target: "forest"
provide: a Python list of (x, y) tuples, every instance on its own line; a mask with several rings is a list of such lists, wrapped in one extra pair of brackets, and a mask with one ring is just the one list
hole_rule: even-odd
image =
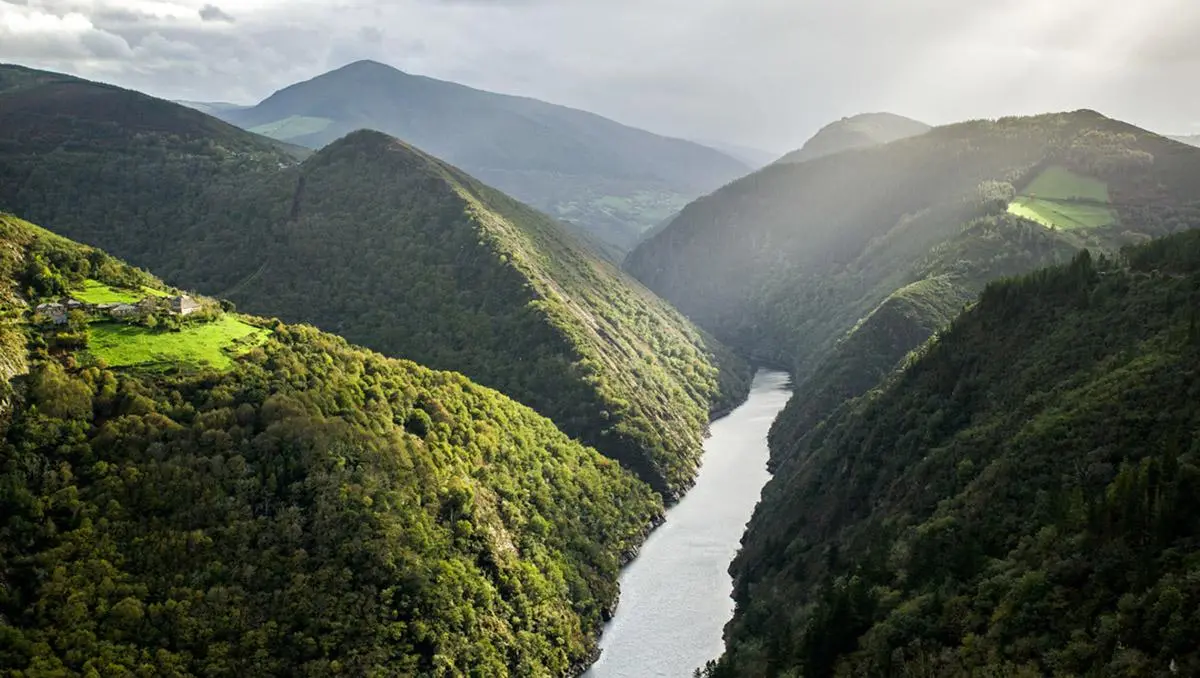
[[(772, 429), (772, 465), (794, 453), (800, 439), (848, 398), (867, 392), (935, 332), (943, 328), (991, 281), (1067, 260), (1082, 247), (1114, 255), (1121, 247), (1190, 228), (1200, 210), (1200, 151), (1089, 111), (969, 122), (935, 128), (922, 135), (800, 163), (771, 166), (690, 205), (670, 226), (643, 243), (625, 262), (632, 273), (722, 341), (753, 359), (790, 367), (798, 384), (795, 396)], [(1016, 197), (1045, 177), (1065, 173), (1105, 185), (1116, 222), (1093, 228), (1052, 229), (1009, 212)]]
[(927, 675), (1160, 675), (1167, 666), (1182, 676), (1200, 672), (1194, 639), (1200, 631), (1200, 559), (1200, 286), (1200, 232), (1188, 232), (1098, 258), (1084, 250), (1067, 264), (988, 285), (978, 301), (877, 390), (846, 405), (807, 436), (795, 454), (782, 460), (732, 567), (739, 613), (727, 631), (728, 654), (704, 673), (709, 676)]
[(90, 352), (86, 340), (65, 342), (77, 329), (35, 323), (31, 303), (60, 297), (90, 278), (119, 289), (165, 288), (162, 282), (97, 250), (72, 243), (18, 219), (0, 218), (0, 288), (5, 386), (0, 457), (0, 674), (23, 678), (69, 675), (210, 676), (430, 675), (559, 676), (592, 658), (598, 630), (616, 602), (618, 571), (663, 512), (660, 495), (621, 466), (569, 438), (532, 410), (463, 377), (384, 357), (310, 327), (241, 315), (271, 333), (268, 339), (222, 369), (184, 364), (117, 370)]
[(310, 157), (268, 139), (244, 132), (194, 110), (117, 88), (15, 67), (1, 67), (0, 102), (0, 206), (156, 273), (172, 284), (229, 300), (245, 311), (318, 326), (376, 351), (463, 374), (533, 407), (571, 435), (634, 470), (668, 499), (675, 499), (692, 484), (709, 416), (744, 398), (751, 375), (748, 365), (546, 216), (487, 187), (458, 170), (384, 134), (355, 132)]

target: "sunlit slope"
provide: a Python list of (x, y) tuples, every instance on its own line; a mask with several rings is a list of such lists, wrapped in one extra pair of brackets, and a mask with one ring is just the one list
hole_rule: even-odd
[[(266, 140), (179, 106), (113, 88), (43, 73), (50, 83), (23, 91), (16, 102), (0, 91), (0, 177), (0, 205), (20, 210), (63, 233), (106, 248), (183, 286), (233, 301), (241, 309), (294, 322), (311, 322), (361, 345), (442, 369), (458, 371), (533, 407), (566, 431), (632, 468), (667, 496), (676, 497), (693, 480), (710, 412), (725, 408), (746, 393), (750, 369), (645, 288), (591, 252), (555, 221), (402, 142), (374, 131), (352, 134), (300, 163)], [(24, 106), (34, 106), (45, 115), (26, 115)]]
[[(210, 300), (185, 318), (162, 309), (126, 316), (102, 306), (73, 310), (62, 323), (53, 318), (53, 305), (103, 284), (110, 294), (177, 293), (145, 273), (7, 215), (0, 215), (0, 363), (4, 370), (0, 447), (0, 674), (11, 676), (75, 675), (232, 676), (422, 675), (561, 676), (574, 674), (594, 653), (601, 624), (616, 603), (618, 567), (633, 553), (663, 508), (653, 489), (614, 462), (570, 439), (533, 411), (462, 376), (383, 357), (311, 328), (226, 312)], [(252, 345), (235, 341), (235, 325), (257, 333)], [(201, 359), (214, 350), (222, 360)]]
[[(1187, 228), (1200, 192), (1200, 151), (1091, 112), (961, 123), (875, 148), (838, 154), (798, 164), (770, 167), (696, 202), (628, 257), (626, 268), (723, 341), (758, 359), (791, 366), (799, 382), (795, 398), (781, 417), (771, 438), (776, 462), (845, 399), (867, 390), (992, 280), (1060, 261), (1083, 246), (1109, 252), (1125, 244)], [(1052, 228), (1010, 213), (1012, 203), (1030, 190), (1056, 198), (1082, 199), (1112, 217), (1081, 228)]]

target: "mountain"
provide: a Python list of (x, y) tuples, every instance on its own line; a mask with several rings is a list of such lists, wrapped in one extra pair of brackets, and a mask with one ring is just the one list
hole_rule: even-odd
[(797, 163), (850, 150), (869, 147), (923, 134), (930, 129), (929, 125), (901, 116), (889, 113), (868, 113), (841, 119), (825, 126), (799, 149), (783, 156), (777, 163)]
[(316, 149), (359, 129), (382, 131), (462, 169), (481, 180), (560, 219), (568, 221), (622, 254), (636, 242), (639, 235), (695, 198), (751, 171), (746, 165), (715, 150), (687, 141), (659, 136), (584, 112), (527, 98), (497, 94), (403, 72), (379, 63), (364, 60), (281, 90), (254, 107), (215, 113), (227, 121), (270, 137)]
[(0, 208), (16, 211), (67, 236), (103, 248), (180, 286), (228, 299), (249, 312), (316, 325), (369, 348), (441, 369), (458, 371), (539, 411), (566, 432), (628, 466), (668, 498), (677, 497), (693, 481), (709, 416), (745, 396), (750, 376), (748, 367), (634, 280), (595, 255), (550, 218), (482, 184), (457, 169), (379, 132), (354, 132), (301, 162), (264, 139), (187, 108), (116, 88), (53, 75), (20, 73), (42, 84), (0, 91)]
[[(653, 490), (618, 465), (570, 439), (530, 409), (456, 375), (381, 356), (309, 327), (235, 314), (207, 298), (188, 316), (170, 313), (168, 295), (180, 294), (144, 272), (7, 215), (0, 215), (0, 362), (4, 369), (0, 446), (0, 669), (3, 675), (463, 675), (566, 676), (594, 656), (600, 625), (616, 603), (618, 566), (631, 556), (663, 508)], [(157, 310), (128, 312), (101, 304), (147, 299)], [(56, 307), (66, 296), (86, 304), (64, 316)]]
[(1179, 142), (1194, 146), (1200, 146), (1200, 135), (1183, 135), (1179, 136), (1175, 136), (1169, 137), (1172, 139)]
[(1066, 260), (1082, 247), (1113, 253), (1123, 245), (1189, 228), (1200, 209), (1200, 151), (1086, 110), (1073, 113), (962, 123), (889, 144), (800, 163), (773, 165), (688, 206), (667, 228), (642, 244), (627, 260), (628, 270), (721, 340), (755, 359), (791, 368), (797, 383), (796, 393), (771, 430), (772, 465), (801, 452), (805, 437), (847, 399), (866, 393), (933, 333), (945, 327), (990, 281)]
[(1200, 288), (1200, 232), (1191, 231), (1130, 249), (1115, 258), (1079, 254), (1067, 264), (987, 286), (977, 302), (878, 390), (846, 406), (825, 422), (769, 483), (733, 567), (737, 612), (727, 631), (727, 654), (706, 676), (750, 678), (781, 675), (896, 676), (1199, 675), (1200, 591)]

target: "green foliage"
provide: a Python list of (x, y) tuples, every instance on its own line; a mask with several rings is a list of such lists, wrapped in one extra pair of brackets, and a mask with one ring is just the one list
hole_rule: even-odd
[(181, 365), (204, 365), (216, 369), (227, 369), (233, 365), (231, 358), (247, 351), (265, 341), (269, 332), (232, 316), (226, 315), (212, 322), (190, 322), (177, 329), (157, 330), (161, 322), (155, 319), (153, 328), (123, 323), (92, 323), (88, 330), (88, 350), (95, 357), (112, 367), (138, 366), (152, 368), (172, 368)]
[[(990, 281), (1064, 260), (1083, 246), (1113, 253), (1124, 245), (1186, 229), (1200, 211), (1200, 153), (1087, 110), (1074, 113), (960, 123), (874, 148), (767, 168), (690, 205), (670, 225), (629, 255), (626, 268), (721, 340), (755, 359), (790, 367), (799, 387), (771, 433), (772, 460), (777, 464), (802, 446), (802, 439), (850, 397), (863, 394), (948, 321)], [(1120, 221), (1087, 229), (1048, 229), (1005, 212), (1017, 189), (1036, 181), (1056, 196), (1100, 196), (1105, 184)]]
[(1111, 225), (1117, 221), (1117, 215), (1110, 206), (1109, 190), (1106, 183), (1094, 178), (1079, 175), (1063, 167), (1055, 165), (1046, 168), (1008, 205), (1007, 210), (1015, 215), (1052, 228), (1066, 229), (1081, 228), (1096, 228)]
[(147, 296), (167, 297), (169, 293), (162, 290), (145, 287), (138, 289), (118, 289), (92, 279), (87, 279), (81, 288), (69, 290), (69, 294), (73, 298), (86, 303), (93, 304), (122, 303), (135, 304)]
[[(678, 495), (693, 479), (709, 414), (740, 399), (749, 387), (750, 370), (666, 304), (586, 248), (547, 217), (488, 188), (455, 169), (378, 132), (354, 133), (301, 163), (260, 137), (234, 129), (195, 111), (120, 90), (71, 79), (0, 96), (0, 202), (71, 237), (102, 246), (117, 255), (147, 267), (179, 286), (228, 299), (247, 312), (317, 325), (367, 347), (441, 369), (454, 370), (508, 394), (554, 420), (562, 430), (627, 465), (669, 497)], [(51, 288), (83, 286), (86, 275), (65, 282), (40, 281)], [(27, 116), (21, 105), (54, 115)]]
[(728, 631), (728, 653), (709, 676), (840, 675), (1190, 675), (1200, 670), (1194, 639), (1200, 631), (1200, 558), (1200, 329), (1200, 233), (1191, 231), (1127, 251), (1116, 259), (1079, 254), (1070, 264), (987, 286), (979, 301), (879, 390), (843, 406), (782, 462), (763, 499), (733, 567), (738, 613)]
[[(616, 603), (618, 570), (662, 513), (662, 502), (652, 489), (614, 462), (570, 439), (530, 409), (456, 375), (386, 358), (309, 327), (273, 323), (271, 336), (221, 371), (182, 362), (170, 370), (121, 370), (90, 360), (88, 352), (46, 351), (15, 295), (4, 302), (5, 316), (29, 338), (30, 375), (12, 381), (0, 433), (0, 674), (17, 678), (64, 675), (229, 676), (429, 675), (560, 676), (575, 672), (594, 652), (600, 625)], [(0, 259), (11, 277), (49, 245), (57, 255), (49, 273), (68, 280), (98, 254), (5, 217)], [(135, 327), (135, 344), (149, 336)], [(21, 286), (13, 276), (0, 289)]]
[(1055, 165), (1048, 167), (1039, 174), (1021, 191), (1021, 195), (1051, 200), (1072, 201), (1088, 201), (1108, 204), (1110, 200), (1108, 187), (1105, 182), (1095, 178), (1081, 175), (1061, 166)]

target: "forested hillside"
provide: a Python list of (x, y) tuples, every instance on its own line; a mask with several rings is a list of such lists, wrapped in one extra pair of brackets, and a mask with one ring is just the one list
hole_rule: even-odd
[(846, 399), (867, 391), (937, 329), (943, 327), (991, 280), (1063, 260), (1083, 246), (1111, 252), (1123, 245), (1187, 228), (1200, 192), (1200, 151), (1086, 110), (1073, 113), (961, 123), (878, 147), (846, 152), (797, 164), (771, 166), (688, 206), (673, 223), (629, 255), (628, 269), (720, 339), (751, 356), (792, 367), (799, 388), (773, 430), (771, 447), (775, 464), (792, 451), (802, 437)]
[(317, 325), (370, 348), (437, 368), (457, 371), (508, 394), (554, 420), (562, 430), (627, 465), (670, 498), (691, 484), (710, 412), (727, 407), (746, 393), (750, 370), (658, 298), (580, 244), (552, 220), (397, 140), (375, 132), (353, 133), (301, 163), (271, 141), (241, 131), (192, 110), (127, 91), (54, 75), (9, 68), (6, 82), (25, 82), (0, 89), (0, 207), (20, 212), (65, 235), (104, 248), (181, 286), (232, 300), (243, 310)]
[(1196, 675), (1200, 665), (1195, 639), (1200, 632), (1200, 376), (1200, 233), (1190, 231), (1128, 250), (1116, 259), (1081, 253), (1070, 263), (988, 286), (978, 301), (880, 390), (845, 407), (821, 426), (771, 480), (733, 567), (738, 613), (727, 630), (728, 653), (711, 676), (1005, 675)]
[[(0, 439), (0, 674), (17, 677), (64, 675), (227, 676), (431, 675), (564, 676), (592, 657), (601, 623), (616, 602), (618, 569), (663, 510), (653, 489), (612, 461), (570, 439), (530, 409), (460, 376), (384, 357), (313, 329), (231, 313), (204, 299), (202, 311), (182, 317), (159, 309), (118, 318), (119, 308), (94, 304), (56, 321), (53, 307), (64, 299), (174, 295), (156, 278), (12, 217), (0, 215), (0, 331), (5, 379)], [(202, 329), (237, 322), (254, 329), (255, 342), (226, 341)], [(141, 362), (114, 367), (131, 346), (152, 347)], [(165, 359), (158, 351), (181, 343), (198, 359)], [(115, 332), (124, 338), (118, 355), (102, 339)]]
[(912, 119), (889, 113), (869, 113), (852, 116), (830, 123), (821, 129), (799, 149), (785, 155), (776, 162), (783, 163), (797, 163), (850, 150), (869, 147), (923, 134), (929, 130), (930, 126)]
[(483, 91), (450, 82), (408, 74), (379, 62), (360, 61), (278, 91), (254, 107), (211, 111), (227, 121), (267, 136), (318, 149), (358, 129), (373, 129), (392, 135), (562, 220), (574, 224), (618, 255), (624, 255), (645, 231), (675, 213), (689, 201), (750, 172), (750, 167), (726, 154), (689, 141), (664, 137), (620, 124), (597, 115), (528, 98)]

